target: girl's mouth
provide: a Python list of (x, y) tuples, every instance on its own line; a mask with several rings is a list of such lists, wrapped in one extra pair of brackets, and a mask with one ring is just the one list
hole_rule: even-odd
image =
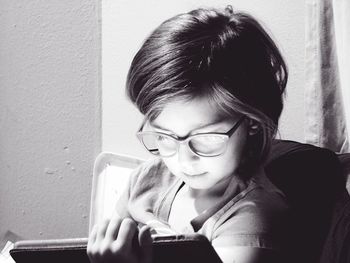
[(208, 172), (196, 173), (191, 173), (183, 172), (183, 174), (184, 174), (188, 177), (196, 177), (201, 176), (206, 174)]

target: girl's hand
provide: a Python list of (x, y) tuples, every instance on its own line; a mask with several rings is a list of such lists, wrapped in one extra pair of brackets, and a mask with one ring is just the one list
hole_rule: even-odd
[(142, 227), (139, 232), (136, 222), (128, 218), (122, 219), (115, 215), (111, 220), (107, 220), (99, 225), (95, 225), (92, 230), (89, 237), (87, 249), (87, 253), (91, 263), (107, 263), (111, 262), (130, 263), (148, 263), (152, 262), (152, 241), (149, 229), (147, 226)]

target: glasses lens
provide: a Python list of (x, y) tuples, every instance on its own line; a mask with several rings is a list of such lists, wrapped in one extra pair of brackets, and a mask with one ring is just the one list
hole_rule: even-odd
[(226, 148), (227, 142), (228, 137), (224, 135), (199, 135), (191, 138), (190, 142), (189, 140), (189, 145), (193, 151), (199, 155), (204, 156), (215, 156), (220, 154), (224, 152)]
[(146, 133), (144, 134), (140, 134), (140, 137), (143, 143), (147, 150), (156, 155), (160, 155), (164, 157), (172, 155), (176, 153), (177, 149), (177, 144), (176, 140), (175, 140), (169, 136), (161, 134), (153, 133)]

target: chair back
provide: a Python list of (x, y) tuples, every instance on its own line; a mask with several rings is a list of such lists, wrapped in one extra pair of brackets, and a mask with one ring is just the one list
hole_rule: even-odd
[(91, 232), (92, 227), (96, 224), (106, 219), (110, 218), (115, 207), (116, 203), (120, 196), (126, 188), (132, 171), (143, 162), (143, 160), (135, 157), (124, 155), (108, 152), (101, 152), (95, 160), (93, 173), (92, 188), (90, 211), (89, 232)]

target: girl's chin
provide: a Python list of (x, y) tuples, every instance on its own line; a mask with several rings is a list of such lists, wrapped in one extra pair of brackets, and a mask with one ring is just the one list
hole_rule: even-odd
[(231, 181), (231, 176), (226, 177), (221, 179), (222, 180), (213, 180), (213, 179), (208, 173), (204, 173), (206, 174), (195, 176), (182, 176), (182, 178), (181, 178), (187, 186), (193, 189), (198, 190), (210, 190), (225, 188), (228, 186), (230, 179)]
[(205, 179), (205, 175), (199, 175), (197, 176), (188, 176), (182, 177), (183, 181), (187, 184), (186, 185), (193, 189), (202, 190), (204, 190), (212, 188), (216, 183), (211, 181), (206, 178)]

